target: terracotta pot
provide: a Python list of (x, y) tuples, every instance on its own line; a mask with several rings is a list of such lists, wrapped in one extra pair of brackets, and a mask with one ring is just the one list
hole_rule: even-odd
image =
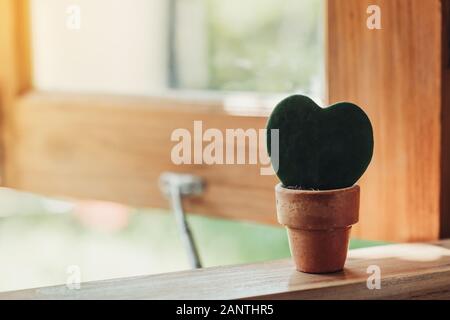
[(275, 187), (278, 222), (287, 228), (291, 253), (295, 262), (297, 270), (309, 273), (328, 273), (340, 271), (344, 266), (348, 250), (350, 233), (352, 225), (358, 222), (360, 189), (357, 185), (343, 189), (320, 191), (312, 191), (288, 189), (279, 184)]

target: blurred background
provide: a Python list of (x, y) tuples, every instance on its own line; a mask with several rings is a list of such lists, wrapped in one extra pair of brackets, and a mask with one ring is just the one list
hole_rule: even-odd
[(171, 89), (211, 91), (222, 93), (229, 91), (271, 94), (300, 91), (323, 98), (325, 61), (324, 52), (324, 0), (250, 0), (246, 1), (194, 0), (133, 0), (125, 3), (119, 0), (81, 0), (75, 1), (31, 0), (31, 22), (34, 71), (34, 84), (37, 89), (148, 95)]
[[(325, 101), (325, 34), (324, 0), (130, 0), (31, 0), (28, 7), (30, 20), (30, 46), (33, 90), (41, 92), (63, 92), (141, 96), (188, 97), (193, 96), (210, 98), (237, 106), (265, 102), (271, 107), (283, 96), (294, 93), (308, 94), (320, 102)], [(77, 200), (69, 196), (56, 198), (2, 188), (0, 192), (0, 291), (4, 291), (66, 283), (68, 266), (79, 265), (83, 281), (157, 273), (188, 269), (189, 265), (171, 210), (136, 205), (132, 202), (123, 204), (92, 199)], [(241, 221), (195, 214), (195, 210), (190, 210), (189, 220), (204, 267), (262, 261), (290, 257), (285, 230), (275, 224), (265, 224), (247, 219)], [(380, 243), (352, 239), (352, 248)], [(275, 204), (269, 199), (273, 207), (267, 208), (275, 216)], [(68, 177), (67, 184), (73, 183)], [(32, 172), (40, 172), (38, 167)]]

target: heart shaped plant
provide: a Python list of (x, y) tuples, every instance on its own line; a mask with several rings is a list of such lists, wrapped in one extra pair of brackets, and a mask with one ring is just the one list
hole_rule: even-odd
[[(267, 126), (267, 139), (269, 154), (271, 158), (272, 143), (278, 143), (279, 154), (277, 175), (285, 187), (308, 190), (328, 190), (346, 188), (354, 185), (366, 170), (372, 158), (374, 144), (372, 127), (369, 119), (363, 110), (354, 104), (346, 102), (341, 102), (325, 108), (320, 107), (308, 97), (300, 95), (293, 95), (283, 100), (276, 106), (269, 119)], [(279, 138), (277, 142), (271, 142), (271, 129), (278, 129)]]

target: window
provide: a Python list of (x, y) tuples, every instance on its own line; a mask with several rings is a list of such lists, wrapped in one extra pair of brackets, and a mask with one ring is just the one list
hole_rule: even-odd
[[(35, 84), (39, 89), (106, 92), (148, 95), (171, 89), (230, 91), (269, 93), (302, 92), (315, 96), (322, 96), (324, 89), (323, 0), (248, 0), (244, 1), (236, 0), (134, 0), (129, 2), (104, 0), (85, 1), (32, 0), (32, 12), (35, 76)], [(81, 22), (79, 30), (72, 30), (66, 26), (65, 21), (71, 13), (65, 10), (74, 3), (80, 7)]]
[(218, 0), (176, 0), (171, 3), (176, 14), (171, 15), (170, 24), (176, 31), (170, 47), (174, 57), (171, 65), (171, 86), (181, 88), (236, 91), (279, 92), (305, 91), (311, 93), (320, 93), (323, 89), (323, 51), (322, 38), (323, 32), (322, 1), (318, 0), (301, 1), (285, 0), (251, 0), (247, 1), (233, 0), (224, 1)]

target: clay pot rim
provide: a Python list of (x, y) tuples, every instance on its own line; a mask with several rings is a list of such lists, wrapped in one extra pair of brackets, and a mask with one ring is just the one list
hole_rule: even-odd
[(284, 225), (284, 227), (289, 229), (297, 231), (310, 232), (329, 232), (340, 229), (351, 229), (353, 225), (340, 226), (334, 227), (336, 226), (331, 226), (328, 228), (313, 229), (306, 227), (300, 227), (294, 226)]
[(352, 186), (344, 188), (337, 189), (323, 190), (313, 190), (297, 189), (293, 189), (285, 187), (282, 183), (278, 183), (275, 187), (276, 192), (280, 192), (290, 194), (319, 194), (324, 195), (333, 193), (334, 194), (339, 193), (343, 193), (349, 191), (353, 189), (359, 189), (359, 185), (355, 184)]
[(279, 183), (275, 188), (276, 198), (277, 214), (278, 222), (283, 225), (294, 229), (323, 230), (335, 229), (352, 225), (358, 222), (359, 218), (359, 201), (360, 187), (357, 185), (347, 188), (332, 190), (315, 191), (309, 190), (298, 190), (285, 188)]

